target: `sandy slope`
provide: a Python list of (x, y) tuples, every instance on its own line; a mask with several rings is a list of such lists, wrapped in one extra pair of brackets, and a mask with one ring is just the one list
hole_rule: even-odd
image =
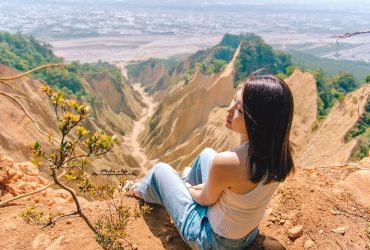
[(349, 129), (350, 130), (359, 118), (358, 113), (358, 108), (361, 115), (366, 103), (366, 98), (360, 103), (360, 98), (363, 94), (365, 89), (370, 87), (366, 85), (348, 94), (343, 102), (337, 102), (317, 130), (311, 137), (308, 144), (305, 146), (303, 154), (298, 157), (298, 164), (304, 166), (331, 166), (340, 165), (348, 163), (351, 153), (357, 142), (356, 138), (347, 143), (344, 142), (344, 137)]
[[(217, 74), (217, 78), (212, 77), (213, 81), (206, 82), (204, 77), (198, 76), (199, 72), (197, 72), (189, 84), (185, 86), (179, 86), (177, 91), (174, 91), (163, 97), (163, 100), (156, 110), (151, 120), (153, 127), (147, 126), (145, 133), (141, 141), (141, 145), (146, 145), (146, 152), (149, 158), (159, 158), (159, 160), (169, 162), (175, 169), (181, 169), (190, 163), (205, 145), (208, 140), (205, 136), (206, 132), (203, 128), (205, 128), (210, 114), (215, 107), (224, 107), (228, 105), (234, 94), (235, 90), (232, 85), (233, 75), (233, 65), (239, 53), (239, 49), (235, 52), (233, 60), (223, 69), (222, 74)], [(224, 117), (220, 118), (223, 122)], [(229, 138), (222, 137), (224, 140)], [(201, 83), (197, 82), (201, 79)]]

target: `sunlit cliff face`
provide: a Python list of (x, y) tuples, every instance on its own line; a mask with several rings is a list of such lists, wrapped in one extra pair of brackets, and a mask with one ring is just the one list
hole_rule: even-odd
[(225, 119), (225, 126), (229, 129), (244, 136), (248, 135), (247, 134), (245, 126), (244, 118), (243, 101), (243, 90), (241, 87), (236, 93), (228, 108), (227, 107), (227, 111)]

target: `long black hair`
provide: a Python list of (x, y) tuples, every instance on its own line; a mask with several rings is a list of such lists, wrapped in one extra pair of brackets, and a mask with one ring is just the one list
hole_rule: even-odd
[(257, 74), (260, 70), (249, 76), (243, 83), (243, 105), (245, 126), (249, 137), (249, 145), (248, 149), (249, 159), (248, 163), (250, 176), (252, 182), (257, 183), (264, 179), (264, 185), (273, 181), (284, 181), (287, 176), (294, 170), (294, 164), (292, 154), (293, 150), (289, 138), (293, 117), (294, 105), (292, 92), (284, 81), (272, 74)]

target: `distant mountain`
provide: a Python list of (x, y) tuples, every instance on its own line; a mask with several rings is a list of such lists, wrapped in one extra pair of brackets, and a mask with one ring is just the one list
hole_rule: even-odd
[(149, 93), (167, 89), (170, 85), (183, 84), (188, 84), (198, 70), (205, 75), (210, 75), (219, 73), (231, 60), (240, 43), (240, 53), (238, 57), (235, 61), (235, 71), (234, 73), (235, 85), (237, 85), (243, 77), (257, 69), (264, 67), (271, 72), (275, 74), (281, 73), (286, 74), (288, 67), (292, 65), (290, 56), (283, 52), (274, 51), (271, 46), (265, 43), (262, 38), (251, 33), (237, 35), (225, 34), (220, 43), (208, 49), (199, 51), (193, 54), (186, 59), (179, 62), (173, 59), (166, 60), (154, 59), (133, 63), (127, 66), (129, 82), (141, 82), (146, 86)]

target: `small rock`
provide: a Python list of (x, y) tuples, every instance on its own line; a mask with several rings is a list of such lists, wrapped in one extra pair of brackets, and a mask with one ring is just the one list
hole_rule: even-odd
[(266, 237), (262, 244), (263, 249), (268, 250), (285, 250), (285, 248), (279, 241), (274, 238), (270, 237)]
[(50, 199), (47, 203), (48, 206), (53, 206), (51, 205), (55, 204), (55, 201), (51, 200)]
[(138, 248), (139, 247), (135, 244), (132, 244), (132, 248), (133, 250), (137, 250)]
[(167, 235), (166, 238), (165, 238), (167, 243), (171, 242), (173, 240), (173, 236), (171, 235)]
[(63, 241), (63, 244), (67, 244), (73, 240), (69, 238), (67, 238), (69, 239), (65, 238)]
[(17, 174), (17, 171), (14, 169), (10, 169), (8, 172), (9, 177), (11, 178)]
[(336, 215), (337, 213), (337, 211), (333, 209), (331, 209), (330, 212), (332, 215)]
[(288, 220), (287, 219), (284, 223), (284, 227), (287, 229), (294, 227), (293, 226), (293, 224)]
[(322, 234), (324, 233), (324, 230), (320, 230), (319, 233)]
[(64, 243), (65, 237), (64, 235), (63, 235), (62, 235), (54, 241), (50, 246), (45, 249), (48, 250), (59, 250), (66, 249), (62, 246), (65, 242)]
[(304, 243), (304, 249), (309, 249), (315, 247), (315, 243), (310, 239), (308, 240)]
[(55, 204), (63, 204), (67, 201), (64, 199), (59, 197), (55, 197), (53, 200)]
[(346, 230), (346, 228), (344, 227), (339, 227), (331, 230), (335, 233), (344, 235)]
[(2, 225), (5, 230), (14, 230), (16, 229), (16, 225), (14, 225), (13, 221), (5, 221), (7, 222), (2, 222)]
[(299, 237), (302, 236), (303, 232), (303, 226), (301, 225), (297, 225), (299, 226), (296, 226), (292, 228), (291, 227), (288, 231), (289, 235), (289, 237), (294, 239)]
[(294, 211), (292, 212), (287, 216), (289, 217), (285, 219), (291, 219), (295, 217), (296, 213)]
[(17, 184), (17, 188), (20, 190), (25, 190), (26, 188), (26, 183), (23, 181), (18, 181)]
[(51, 242), (50, 236), (49, 236), (44, 233), (37, 235), (36, 238), (33, 240), (32, 245), (32, 249), (38, 249), (47, 247)]
[(66, 224), (71, 224), (72, 222), (72, 220), (68, 219), (67, 221), (66, 219)]
[(35, 190), (37, 187), (37, 183), (33, 182), (29, 182), (28, 185), (32, 190)]
[(65, 200), (69, 195), (70, 197), (70, 193), (68, 191), (61, 189), (58, 190), (57, 189), (54, 193), (56, 197), (64, 198)]
[(16, 176), (15, 177), (15, 178), (20, 179), (22, 179), (23, 175), (24, 176), (23, 172), (19, 171), (18, 171)]
[(273, 209), (272, 208), (268, 208), (268, 210), (267, 208), (265, 214), (268, 215), (270, 215), (272, 213)]
[(287, 221), (285, 219), (281, 219), (279, 220), (280, 224), (283, 224)]
[(276, 217), (272, 216), (271, 215), (270, 220), (271, 222), (275, 222), (276, 221)]
[(312, 178), (317, 178), (317, 174), (313, 173), (309, 176)]

